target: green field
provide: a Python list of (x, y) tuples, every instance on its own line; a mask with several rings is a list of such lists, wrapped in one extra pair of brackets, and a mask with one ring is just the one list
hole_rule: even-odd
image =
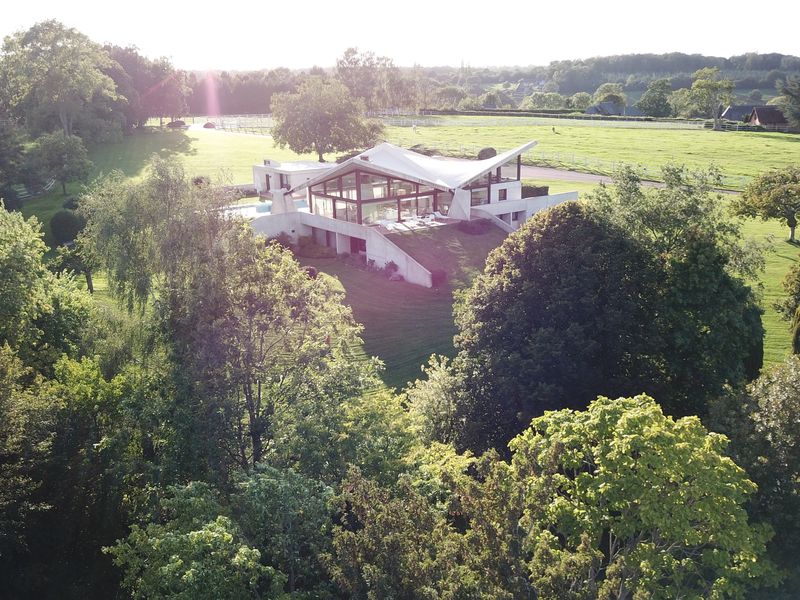
[[(586, 139), (576, 152), (611, 156), (616, 153), (640, 160), (657, 160), (668, 155), (687, 163), (702, 166), (707, 159), (728, 155), (730, 168), (742, 173), (756, 173), (753, 164), (763, 168), (797, 162), (800, 151), (800, 138), (780, 134), (718, 133), (709, 131), (625, 129), (604, 129), (596, 127), (557, 128), (563, 133), (554, 135), (548, 127), (538, 131), (517, 127), (490, 127), (418, 128), (418, 137), (425, 138), (425, 143), (463, 138), (465, 144), (492, 145), (499, 149), (510, 147), (530, 138), (552, 136), (541, 143), (563, 144), (572, 139)], [(452, 299), (449, 292), (427, 290), (407, 284), (391, 282), (338, 261), (323, 261), (317, 266), (341, 279), (357, 319), (365, 325), (365, 352), (382, 358), (388, 367), (385, 379), (389, 385), (398, 386), (420, 375), (419, 367), (432, 352), (452, 354)], [(289, 151), (274, 148), (269, 138), (209, 130), (151, 131), (125, 138), (122, 142), (93, 149), (90, 154), (95, 164), (95, 175), (117, 168), (132, 177), (140, 176), (152, 154), (181, 157), (189, 174), (206, 174), (219, 181), (241, 183), (250, 181), (252, 165), (267, 157), (287, 161), (298, 157)], [(761, 280), (766, 336), (765, 361), (770, 364), (781, 360), (789, 353), (790, 342), (787, 324), (780, 320), (770, 305), (782, 295), (781, 281), (791, 264), (797, 260), (799, 249), (786, 243), (787, 229), (776, 222), (747, 221), (744, 227), (746, 236), (768, 241), (773, 251), (767, 255), (767, 268)], [(25, 204), (23, 212), (42, 219), (49, 240), (48, 218), (62, 206), (63, 198), (58, 191)], [(595, 186), (584, 183), (536, 180), (537, 184), (549, 185), (552, 193), (576, 190), (584, 194)], [(79, 193), (80, 186), (73, 185), (68, 188), (70, 194)], [(481, 249), (471, 260), (482, 260), (485, 253)], [(407, 138), (411, 130), (398, 128)]]
[(445, 127), (416, 127), (416, 133), (408, 127), (387, 127), (386, 138), (390, 142), (406, 146), (422, 144), (448, 152), (474, 154), (481, 147), (490, 146), (500, 150), (510, 149), (531, 140), (538, 140), (537, 146), (524, 157), (531, 159), (541, 155), (556, 162), (573, 166), (580, 171), (584, 159), (588, 159), (587, 167), (608, 166), (621, 162), (641, 165), (654, 169), (667, 162), (677, 162), (693, 167), (705, 167), (712, 163), (716, 164), (724, 174), (733, 177), (752, 177), (771, 167), (781, 167), (800, 162), (800, 135), (763, 132), (718, 132), (702, 129), (676, 129), (639, 127), (607, 127), (594, 122), (588, 124), (563, 120), (554, 125), (514, 125), (516, 117), (494, 117), (491, 122), (503, 125), (481, 126), (487, 117), (448, 117), (448, 123), (464, 123)]

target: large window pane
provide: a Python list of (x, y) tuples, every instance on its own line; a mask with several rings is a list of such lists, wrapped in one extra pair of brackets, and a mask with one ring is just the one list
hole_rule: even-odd
[(386, 201), (380, 202), (366, 203), (362, 204), (362, 224), (374, 224), (380, 221), (397, 221), (397, 201)]
[(394, 197), (413, 194), (416, 193), (416, 184), (406, 181), (393, 179), (391, 183), (390, 195)]
[(323, 216), (331, 218), (333, 217), (333, 202), (331, 199), (320, 196), (315, 195), (313, 198), (313, 207), (314, 213)]
[(355, 200), (356, 198), (356, 183), (355, 174), (351, 173), (342, 177), (342, 191), (341, 195), (342, 197)]
[(488, 192), (488, 188), (479, 188), (471, 190), (471, 205), (476, 206), (480, 205), (487, 204), (489, 200)]
[(411, 199), (401, 200), (401, 219), (406, 219), (414, 217), (417, 215), (416, 208), (416, 199)]
[(429, 214), (433, 212), (433, 196), (421, 196), (418, 200), (418, 215), (423, 216)]
[(501, 175), (502, 179), (508, 179), (517, 180), (517, 162), (516, 158), (501, 166)]
[(376, 198), (384, 198), (388, 197), (388, 180), (386, 177), (365, 173), (361, 173), (361, 194), (362, 200), (366, 200)]

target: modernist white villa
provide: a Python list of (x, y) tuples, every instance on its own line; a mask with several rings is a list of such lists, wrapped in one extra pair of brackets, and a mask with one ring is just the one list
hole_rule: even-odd
[(271, 213), (253, 219), (250, 223), (257, 233), (270, 237), (285, 233), (296, 240), (298, 236), (313, 236), (317, 243), (335, 248), (338, 254), (362, 253), (380, 267), (392, 260), (398, 267), (398, 272), (409, 282), (428, 287), (432, 285), (431, 273), (391, 241), (393, 231), (407, 231), (422, 227), (434, 227), (449, 222), (482, 218), (508, 232), (515, 230), (534, 213), (567, 200), (577, 199), (577, 192), (522, 199), (521, 174), (521, 155), (537, 143), (532, 141), (483, 161), (429, 157), (385, 142), (339, 164), (317, 163), (304, 161), (279, 163), (269, 160), (253, 167), (254, 185), (260, 196), (271, 201)]

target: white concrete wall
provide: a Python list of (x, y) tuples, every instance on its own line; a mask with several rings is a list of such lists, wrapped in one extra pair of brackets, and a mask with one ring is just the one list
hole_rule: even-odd
[(311, 234), (311, 229), (302, 223), (300, 218), (303, 213), (293, 212), (294, 213), (272, 214), (268, 214), (251, 220), (250, 224), (256, 234), (262, 235), (269, 238), (278, 236), (281, 233), (286, 233), (296, 243), (299, 236), (307, 236)]
[(511, 226), (515, 229), (536, 213), (569, 200), (577, 200), (579, 196), (578, 191), (558, 194), (513, 200), (502, 201), (475, 207), (491, 215), (497, 216), (509, 213), (517, 213), (524, 212), (526, 217), (522, 220), (516, 221), (511, 221)]
[(500, 202), (499, 197), (499, 191), (505, 189), (507, 192), (507, 200), (521, 199), (522, 189), (521, 182), (517, 180), (513, 181), (504, 182), (497, 184), (492, 184), (491, 189), (490, 203)]
[(432, 287), (431, 272), (424, 267), (375, 228), (368, 228), (366, 241), (367, 259), (374, 261), (376, 266), (383, 267), (391, 261), (398, 265), (398, 273), (402, 275), (407, 282), (429, 288)]

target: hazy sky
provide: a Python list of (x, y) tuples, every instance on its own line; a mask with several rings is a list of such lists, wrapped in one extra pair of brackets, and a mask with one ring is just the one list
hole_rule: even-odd
[(121, 2), (73, 0), (5, 0), (0, 21), (0, 37), (29, 27), (37, 21), (54, 18), (80, 30), (97, 42), (136, 46), (148, 57), (168, 56), (178, 68), (243, 70), (278, 67), (332, 66), (347, 47), (353, 46), (391, 57), (399, 65), (544, 65), (553, 60), (583, 58), (611, 54), (681, 52), (723, 56), (752, 52), (776, 52), (800, 55), (800, 0), (772, 0), (759, 20), (759, 2), (705, 0), (654, 2), (647, 0), (564, 0), (443, 1), (401, 0), (390, 2), (351, 0), (260, 0), (195, 0), (191, 2), (140, 0)]

